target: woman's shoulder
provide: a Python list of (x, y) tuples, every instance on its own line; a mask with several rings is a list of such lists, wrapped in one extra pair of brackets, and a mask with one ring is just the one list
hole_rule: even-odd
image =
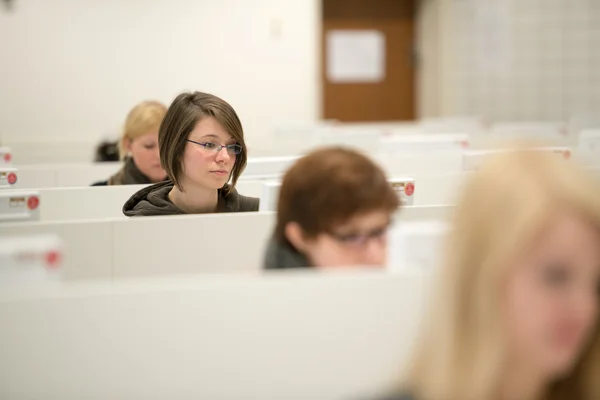
[(185, 213), (177, 207), (168, 199), (168, 194), (174, 185), (170, 180), (163, 182), (148, 186), (141, 189), (132, 195), (130, 199), (123, 205), (123, 213), (127, 216), (131, 217), (138, 216), (152, 216), (177, 215)]
[(260, 199), (258, 198), (241, 195), (241, 194), (237, 192), (236, 188), (229, 188), (228, 194), (224, 196), (225, 202), (225, 209), (230, 212), (249, 212), (258, 211), (259, 207)]
[(260, 199), (258, 198), (240, 195), (238, 195), (240, 199), (240, 211), (244, 212), (248, 212), (257, 211), (259, 210)]

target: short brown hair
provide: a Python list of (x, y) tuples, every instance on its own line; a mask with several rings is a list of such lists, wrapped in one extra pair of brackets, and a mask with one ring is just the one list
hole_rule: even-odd
[(170, 106), (160, 126), (159, 133), (159, 146), (161, 163), (170, 178), (181, 191), (180, 176), (182, 169), (182, 159), (189, 135), (201, 119), (207, 117), (214, 117), (242, 148), (242, 152), (237, 157), (231, 174), (233, 178), (232, 185), (227, 188), (226, 194), (234, 188), (240, 175), (246, 166), (247, 160), (247, 149), (244, 139), (242, 124), (234, 109), (225, 101), (215, 95), (200, 92), (184, 93), (177, 96)]
[(307, 237), (313, 238), (324, 232), (330, 232), (333, 227), (353, 216), (373, 211), (382, 210), (392, 212), (399, 207), (400, 203), (397, 195), (387, 180), (384, 171), (370, 159), (356, 151), (340, 147), (329, 147), (317, 150), (299, 159), (286, 173), (283, 179), (279, 194), (277, 215), (276, 238), (281, 241), (285, 241), (285, 226), (292, 221), (298, 223)]
[(124, 158), (127, 154), (126, 147), (126, 141), (135, 139), (150, 132), (158, 129), (167, 111), (167, 107), (163, 104), (157, 101), (149, 100), (138, 104), (130, 110), (126, 118), (125, 124), (121, 140), (119, 142), (119, 152), (120, 158)]

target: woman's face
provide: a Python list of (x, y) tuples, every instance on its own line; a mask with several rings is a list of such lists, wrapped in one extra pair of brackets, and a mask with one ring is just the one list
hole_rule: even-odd
[(598, 322), (600, 263), (600, 236), (598, 231), (585, 220), (575, 214), (564, 212), (558, 216), (554, 222), (517, 261), (507, 281), (505, 303), (505, 309), (508, 325), (509, 353), (514, 361), (529, 367), (545, 376), (554, 377), (567, 372), (575, 363), (592, 334)]
[(131, 156), (137, 168), (153, 182), (159, 182), (166, 179), (166, 173), (162, 167), (160, 161), (158, 142), (158, 131), (154, 132), (151, 132), (129, 141), (127, 149)]
[(236, 144), (235, 140), (222, 126), (214, 117), (206, 117), (199, 121), (187, 139), (198, 143), (187, 142), (183, 158), (183, 166), (182, 170), (183, 176), (182, 182), (183, 186), (192, 185), (216, 190), (222, 188), (228, 181), (231, 175), (237, 156), (233, 151), (223, 148), (217, 151), (218, 146)]
[(303, 239), (300, 250), (306, 255), (313, 266), (320, 267), (355, 266), (370, 266), (385, 267), (387, 259), (387, 235), (391, 220), (391, 214), (386, 211), (375, 211), (355, 216), (343, 224), (338, 226), (330, 233), (322, 233), (313, 239)]

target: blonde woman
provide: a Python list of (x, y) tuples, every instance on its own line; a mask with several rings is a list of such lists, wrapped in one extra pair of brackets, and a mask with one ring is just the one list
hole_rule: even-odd
[(404, 385), (405, 393), (393, 399), (436, 400), (600, 400), (600, 334), (598, 320), (600, 268), (600, 189), (594, 180), (573, 163), (549, 153), (519, 151), (499, 155), (487, 161), (468, 183), (458, 204), (431, 312), (426, 322)]
[(108, 180), (108, 185), (147, 184), (160, 182), (167, 179), (167, 175), (160, 162), (158, 139), (158, 133), (160, 125), (167, 111), (166, 106), (156, 101), (144, 101), (133, 108), (127, 116), (122, 137), (119, 143), (119, 153), (125, 162), (122, 168)]

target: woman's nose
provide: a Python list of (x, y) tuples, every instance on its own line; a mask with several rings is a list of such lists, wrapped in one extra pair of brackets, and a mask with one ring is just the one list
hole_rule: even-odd
[(228, 152), (226, 147), (222, 147), (217, 153), (216, 157), (217, 161), (227, 161), (231, 158)]

